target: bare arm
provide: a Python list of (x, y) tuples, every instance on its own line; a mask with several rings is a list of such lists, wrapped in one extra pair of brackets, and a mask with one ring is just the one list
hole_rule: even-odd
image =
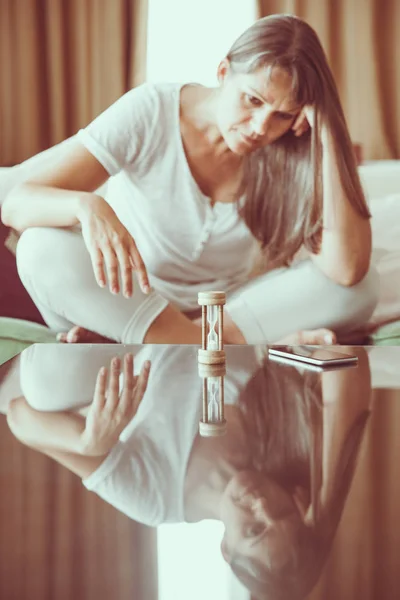
[(331, 279), (341, 285), (347, 286), (356, 285), (367, 273), (370, 262), (372, 242), (371, 229), (369, 220), (358, 214), (346, 197), (342, 188), (332, 138), (328, 133), (323, 149), (323, 218), (324, 228), (320, 253), (310, 255), (313, 262)]
[(358, 363), (356, 367), (348, 367), (341, 369), (330, 371), (324, 371), (321, 376), (323, 401), (324, 405), (331, 405), (341, 410), (347, 415), (351, 415), (351, 419), (355, 415), (370, 408), (371, 394), (371, 375), (367, 351), (362, 347), (340, 346), (339, 351), (344, 354), (355, 355), (358, 357)]
[(6, 198), (2, 208), (1, 218), (4, 224), (20, 232), (32, 227), (72, 227), (80, 222), (85, 243), (90, 255), (96, 280), (101, 287), (105, 287), (108, 279), (109, 288), (114, 294), (120, 291), (119, 272), (122, 280), (122, 291), (126, 297), (131, 297), (133, 290), (132, 270), (137, 271), (140, 284), (144, 293), (149, 293), (150, 288), (146, 269), (140, 254), (130, 233), (120, 221), (111, 207), (102, 197), (94, 192), (109, 176), (106, 170), (79, 141), (75, 140), (68, 147), (59, 163), (45, 172), (13, 188)]
[(16, 438), (24, 444), (51, 457), (77, 475), (82, 478), (86, 478), (98, 468), (107, 456), (86, 456), (81, 453), (81, 446), (80, 439), (85, 426), (85, 419), (76, 413), (68, 412), (39, 412), (30, 407), (23, 396), (13, 400), (10, 404), (7, 416), (8, 425)]
[(82, 478), (86, 478), (100, 466), (118, 442), (119, 436), (135, 415), (146, 390), (149, 375), (150, 363), (145, 363), (139, 376), (134, 376), (132, 353), (124, 355), (123, 368), (124, 382), (123, 389), (119, 392), (119, 379), (121, 372), (121, 360), (117, 357), (113, 358), (109, 372), (104, 368), (100, 369), (97, 379), (93, 402), (90, 406), (86, 419), (80, 414), (72, 412), (47, 412), (34, 410), (23, 397), (15, 398), (9, 405), (7, 415), (8, 424), (14, 436), (24, 444), (53, 458)]
[(1, 217), (4, 224), (20, 232), (30, 227), (50, 226), (55, 227), (67, 227), (76, 225), (79, 221), (80, 213), (85, 209), (87, 204), (104, 200), (93, 192), (109, 178), (107, 171), (77, 139), (68, 147), (59, 163), (25, 182), (14, 187), (7, 196), (2, 207)]
[(322, 373), (322, 390), (324, 406), (322, 415), (323, 419), (323, 446), (322, 450), (323, 468), (323, 478), (321, 492), (322, 504), (328, 511), (337, 498), (335, 494), (338, 484), (337, 476), (338, 468), (343, 459), (343, 451), (345, 447), (350, 433), (363, 416), (367, 416), (371, 409), (372, 396), (371, 377), (368, 355), (365, 349), (361, 347), (341, 347), (340, 350), (348, 354), (356, 354), (358, 358), (358, 366), (341, 370)]

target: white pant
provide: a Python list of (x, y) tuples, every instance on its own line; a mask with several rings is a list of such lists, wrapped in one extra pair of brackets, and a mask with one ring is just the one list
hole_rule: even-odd
[[(17, 246), (17, 261), (19, 274), (24, 285), (50, 328), (60, 331), (66, 331), (74, 325), (78, 325), (122, 343), (141, 343), (149, 327), (155, 319), (169, 303), (155, 291), (146, 297), (136, 282), (132, 298), (127, 299), (120, 294), (115, 296), (106, 288), (100, 288), (95, 280), (89, 255), (80, 232), (62, 229), (44, 228), (30, 228), (23, 233)], [(242, 332), (248, 343), (272, 343), (295, 331), (328, 327), (340, 335), (360, 328), (370, 317), (376, 305), (378, 296), (378, 275), (373, 267), (360, 284), (350, 287), (339, 286), (324, 275), (309, 259), (293, 267), (278, 270), (256, 278), (237, 290), (228, 299), (226, 310)]]

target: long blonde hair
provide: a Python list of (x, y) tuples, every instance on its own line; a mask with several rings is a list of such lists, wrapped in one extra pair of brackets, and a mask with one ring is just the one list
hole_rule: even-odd
[(354, 152), (334, 79), (323, 49), (316, 33), (309, 25), (299, 18), (291, 15), (273, 15), (258, 20), (236, 40), (227, 55), (233, 73), (250, 73), (265, 67), (267, 78), (275, 67), (285, 70), (291, 75), (293, 100), (300, 106), (310, 104), (315, 107), (315, 123), (311, 130), (299, 137), (295, 136), (292, 130), (271, 144), (252, 153), (245, 158), (243, 182), (238, 192), (238, 198), (246, 197), (239, 209), (240, 214), (255, 238), (259, 241), (268, 261), (284, 265), (289, 264), (295, 254), (303, 245), (312, 252), (317, 253), (320, 247), (322, 232), (322, 146), (319, 133), (319, 125), (322, 121), (332, 133), (342, 188), (350, 203), (360, 215), (366, 218), (370, 217), (357, 170)]

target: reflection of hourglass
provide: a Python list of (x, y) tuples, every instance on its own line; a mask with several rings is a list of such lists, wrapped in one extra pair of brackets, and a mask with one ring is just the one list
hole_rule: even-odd
[(207, 364), (216, 364), (224, 362), (226, 358), (223, 348), (223, 307), (226, 301), (226, 296), (224, 292), (202, 292), (198, 294), (198, 302), (202, 307), (202, 347), (198, 354), (199, 362)]
[(227, 425), (224, 414), (224, 378), (226, 371), (225, 364), (217, 364), (211, 365), (199, 364), (199, 374), (203, 379), (203, 415), (199, 425), (199, 432), (202, 437), (214, 437), (224, 435), (227, 429)]

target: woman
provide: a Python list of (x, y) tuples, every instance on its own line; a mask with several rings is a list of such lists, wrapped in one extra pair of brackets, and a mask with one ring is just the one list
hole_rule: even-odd
[[(197, 291), (224, 289), (228, 296), (224, 335), (227, 343), (274, 342), (294, 332), (324, 327), (333, 330), (327, 342), (367, 321), (376, 304), (377, 275), (370, 270), (371, 240), (370, 216), (361, 188), (348, 131), (333, 78), (317, 35), (310, 26), (295, 16), (277, 15), (258, 20), (241, 35), (218, 67), (218, 88), (212, 89), (193, 84), (145, 84), (128, 92), (78, 135), (58, 164), (12, 190), (3, 205), (2, 222), (22, 232), (17, 254), (20, 277), (51, 328), (70, 333), (68, 341), (89, 340), (86, 329), (119, 342), (199, 343)], [(269, 274), (250, 279), (259, 244), (264, 252), (267, 268), (282, 267)], [(309, 259), (288, 268), (302, 246), (309, 252)], [(110, 178), (105, 198), (95, 191)], [(316, 332), (317, 344), (326, 332)], [(82, 234), (72, 230), (81, 226)]]
[[(23, 352), (21, 364), (21, 388), (27, 399), (20, 397), (10, 402), (7, 417), (12, 432), (23, 443), (48, 455), (82, 478), (85, 486), (134, 520), (152, 526), (175, 522), (194, 523), (208, 518), (223, 522), (222, 554), (235, 573), (255, 597), (302, 598), (312, 589), (328, 556), (350, 488), (371, 402), (371, 379), (367, 354), (362, 347), (357, 350), (358, 366), (320, 374), (270, 361), (263, 347), (228, 347), (228, 367), (225, 379), (225, 398), (226, 436), (205, 438), (198, 435), (202, 383), (198, 373), (196, 353), (183, 346), (146, 346), (134, 357), (120, 348), (112, 359), (113, 347), (63, 346), (36, 345)], [(86, 419), (75, 411), (92, 401)]]
[(247, 471), (236, 473), (225, 492), (225, 497), (221, 509), (221, 517), (225, 525), (225, 533), (221, 547), (224, 557), (236, 575), (249, 590), (254, 598), (305, 599), (317, 583), (331, 550), (352, 483), (371, 407), (371, 375), (368, 357), (364, 348), (348, 348), (358, 356), (358, 369), (345, 369), (317, 374), (286, 366), (284, 373), (266, 360), (241, 395), (239, 405), (247, 434), (252, 465)]

